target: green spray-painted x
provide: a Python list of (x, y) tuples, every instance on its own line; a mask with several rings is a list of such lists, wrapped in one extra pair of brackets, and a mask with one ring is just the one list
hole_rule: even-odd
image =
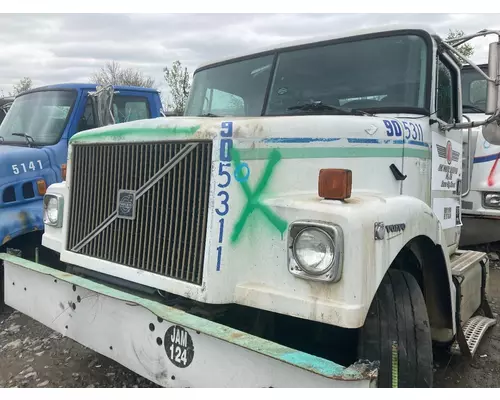
[[(241, 186), (247, 199), (247, 203), (242, 211), (238, 220), (235, 224), (230, 238), (232, 243), (237, 241), (245, 225), (248, 218), (253, 211), (257, 209), (261, 211), (272, 224), (283, 234), (287, 227), (287, 222), (274, 213), (269, 207), (261, 203), (259, 198), (268, 183), (269, 180), (277, 163), (281, 160), (281, 154), (277, 149), (273, 149), (269, 154), (268, 161), (263, 174), (260, 180), (257, 184), (255, 191), (252, 192), (247, 181), (240, 181)], [(233, 147), (230, 152), (235, 164), (235, 170), (236, 172), (241, 161), (239, 152)]]

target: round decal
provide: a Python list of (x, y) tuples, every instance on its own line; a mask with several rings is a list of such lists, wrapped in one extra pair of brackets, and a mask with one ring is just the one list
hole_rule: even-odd
[(165, 350), (170, 361), (176, 366), (180, 368), (187, 368), (191, 363), (194, 356), (194, 347), (192, 339), (187, 330), (180, 326), (176, 325), (172, 326), (165, 332), (164, 343)]

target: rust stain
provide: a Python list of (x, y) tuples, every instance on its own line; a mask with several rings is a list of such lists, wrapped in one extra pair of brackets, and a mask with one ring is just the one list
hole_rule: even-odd
[(233, 136), (235, 137), (239, 137), (241, 135), (242, 131), (242, 129), (240, 125), (238, 124), (233, 131)]
[(26, 228), (28, 224), (28, 216), (26, 212), (25, 211), (21, 211), (19, 214), (19, 218), (24, 229), (25, 228)]
[[(360, 374), (364, 379), (372, 380), (376, 380), (378, 376), (378, 371), (380, 367), (379, 361), (373, 362), (366, 360), (358, 360), (353, 364), (348, 367), (347, 370), (356, 372)], [(342, 380), (354, 380), (347, 374), (342, 377)]]
[(230, 335), (229, 339), (235, 339), (245, 336), (245, 334), (241, 332), (235, 332)]
[(360, 199), (356, 197), (350, 197), (352, 198), (345, 199), (344, 202), (350, 204), (360, 204), (362, 202), (361, 199)]
[(5, 244), (11, 240), (11, 236), (10, 235), (6, 235), (8, 236), (5, 236), (2, 242), (2, 245)]
[(216, 137), (217, 137), (217, 129), (213, 126), (203, 126), (198, 130), (196, 131), (192, 137), (194, 138), (192, 139), (202, 139), (200, 140), (206, 139), (210, 140)]

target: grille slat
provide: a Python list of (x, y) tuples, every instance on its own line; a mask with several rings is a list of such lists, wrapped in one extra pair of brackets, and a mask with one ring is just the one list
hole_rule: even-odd
[[(152, 259), (154, 250), (155, 240), (156, 235), (152, 234), (156, 232), (155, 229), (155, 220), (156, 212), (161, 205), (157, 204), (156, 206), (149, 209), (149, 227), (148, 236), (150, 245), (148, 246), (147, 261), (147, 269), (156, 271), (156, 266), (153, 264)], [(161, 167), (160, 160), (158, 156), (158, 152), (154, 152), (154, 170), (156, 171)], [(149, 193), (151, 197), (158, 199), (158, 184), (150, 189)]]
[[(166, 216), (165, 220), (169, 222), (164, 227), (164, 237), (171, 237), (172, 232), (173, 220), (174, 214), (168, 211), (169, 205), (173, 204), (172, 203), (172, 195), (171, 186), (172, 188), (173, 175), (169, 174), (167, 177), (167, 193), (166, 198), (168, 202), (164, 203), (167, 210), (164, 214)], [(162, 260), (165, 256), (169, 262), (170, 260), (166, 241), (163, 241), (162, 248)], [(162, 274), (170, 275), (170, 272), (167, 266), (171, 264), (168, 264), (162, 267)], [(172, 153), (176, 150), (169, 147), (169, 157), (172, 157)]]
[[(194, 168), (194, 181), (196, 182), (193, 189), (195, 193), (200, 191), (200, 186), (198, 185), (200, 174), (201, 173), (199, 167), (202, 163), (202, 160), (200, 160), (200, 148), (196, 148), (196, 156), (194, 160), (195, 167)], [(194, 213), (191, 213), (190, 228), (189, 230), (190, 234), (189, 240), (191, 244), (194, 237), (198, 236), (198, 227), (199, 225), (197, 217)], [(189, 262), (191, 264), (196, 264), (196, 254), (190, 253)], [(189, 273), (190, 279), (195, 279), (195, 269), (190, 268)]]
[[(81, 164), (85, 165), (87, 162), (87, 153), (86, 149), (84, 149), (79, 153), (73, 152), (73, 164)], [(74, 175), (72, 179), (74, 180), (73, 188), (78, 188), (78, 190), (82, 190), (85, 185), (85, 175), (81, 176)], [(83, 213), (86, 211), (82, 204), (78, 204), (75, 214), (76, 220), (83, 220)], [(75, 230), (75, 236), (74, 241), (78, 237), (82, 237), (85, 233), (85, 226), (86, 225), (82, 224), (77, 226)], [(76, 199), (81, 202), (84, 199)]]
[[(200, 181), (200, 185), (203, 187), (201, 193), (209, 193), (210, 188), (211, 164), (211, 151), (209, 153), (205, 147), (202, 151), (203, 157), (203, 165), (208, 165), (208, 168), (200, 169), (204, 176), (203, 175)], [(207, 218), (202, 218), (198, 215), (201, 225), (200, 229), (197, 233), (204, 236), (207, 228)], [(197, 257), (197, 262), (203, 263), (204, 257), (204, 247), (202, 252), (195, 253)], [(202, 202), (203, 200), (202, 208), (208, 210), (209, 195), (203, 197)], [(199, 268), (196, 271), (196, 280), (202, 280), (202, 272)]]
[[(194, 142), (125, 143), (90, 145), (75, 145), (72, 150), (72, 179), (67, 250), (77, 253), (197, 284), (202, 285), (203, 269), (211, 169), (212, 142)], [(118, 190), (134, 190), (136, 197), (135, 220), (125, 219), (118, 216)]]

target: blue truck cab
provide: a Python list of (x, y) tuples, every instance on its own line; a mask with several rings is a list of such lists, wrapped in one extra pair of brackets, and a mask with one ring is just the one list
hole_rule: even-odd
[(26, 258), (33, 258), (33, 254), (38, 254), (34, 249), (41, 244), (41, 237), (44, 226), (42, 200), (46, 189), (49, 185), (65, 180), (66, 163), (69, 139), (78, 132), (104, 125), (163, 116), (159, 91), (152, 89), (139, 87), (111, 86), (100, 88), (93, 84), (58, 84), (36, 88), (18, 95), (13, 101), (0, 126), (0, 252), (12, 248), (20, 250)]

